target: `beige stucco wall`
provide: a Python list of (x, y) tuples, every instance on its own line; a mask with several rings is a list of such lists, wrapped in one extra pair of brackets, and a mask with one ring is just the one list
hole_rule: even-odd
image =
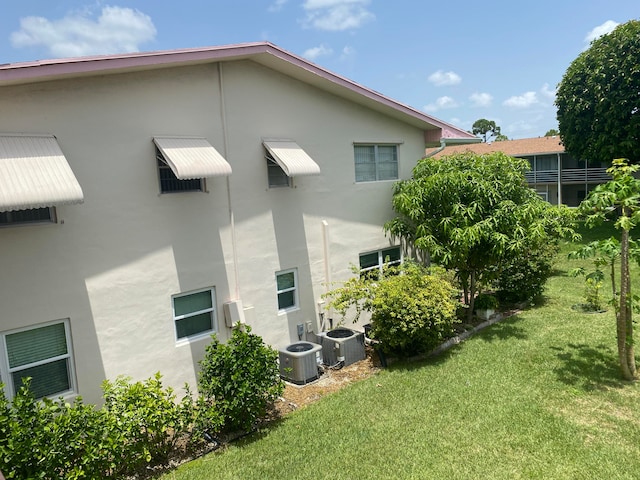
[[(389, 217), (392, 182), (354, 183), (353, 142), (399, 143), (400, 177), (408, 177), (415, 161), (424, 154), (423, 132), (340, 99), (250, 61), (224, 63), (220, 86), (217, 64), (51, 82), (0, 89), (0, 133), (54, 133), (84, 192), (85, 204), (58, 207), (58, 224), (0, 228), (3, 274), (0, 278), (0, 332), (63, 318), (70, 318), (78, 391), (89, 401), (98, 401), (100, 380), (122, 374), (141, 380), (160, 370), (166, 383), (179, 388), (186, 382), (195, 384), (197, 365), (209, 338), (176, 343), (171, 308), (171, 295), (207, 287), (216, 287), (219, 337), (226, 339), (230, 330), (224, 326), (222, 303), (239, 296), (247, 310), (247, 323), (271, 345), (279, 347), (297, 340), (296, 323), (317, 322), (317, 301), (325, 290), (325, 260), (329, 265), (333, 281), (346, 280), (360, 253), (389, 245), (380, 227)], [(203, 136), (226, 157), (233, 169), (231, 177), (207, 179), (207, 193), (159, 194), (152, 137), (156, 135)], [(294, 188), (268, 189), (262, 138), (293, 138), (320, 166), (322, 175), (294, 178)], [(278, 316), (275, 272), (296, 267), (299, 281), (300, 310)], [(329, 259), (324, 257), (323, 222), (327, 225)], [(235, 224), (235, 236), (231, 228), (231, 211)]]

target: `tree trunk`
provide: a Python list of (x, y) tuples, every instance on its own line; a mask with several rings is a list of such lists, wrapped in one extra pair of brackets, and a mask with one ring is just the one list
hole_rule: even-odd
[(475, 272), (473, 269), (470, 273), (469, 304), (468, 302), (469, 307), (467, 313), (467, 319), (470, 324), (473, 319), (473, 313), (475, 303), (476, 283), (476, 277)]
[[(619, 359), (623, 377), (627, 380), (635, 380), (637, 375), (633, 345), (632, 344), (633, 337), (632, 312), (630, 302), (629, 249), (629, 232), (623, 228), (621, 236), (621, 269), (619, 307), (617, 318), (617, 339)], [(627, 214), (623, 210), (623, 215)]]

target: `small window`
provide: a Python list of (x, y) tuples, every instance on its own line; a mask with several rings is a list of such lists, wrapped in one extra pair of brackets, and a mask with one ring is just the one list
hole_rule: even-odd
[(70, 342), (69, 324), (67, 320), (43, 326), (2, 334), (2, 346), (4, 353), (2, 360), (2, 368), (6, 368), (8, 393), (11, 398), (17, 393), (23, 383), (22, 378), (31, 377), (31, 391), (36, 399), (62, 395), (73, 391), (73, 366)]
[(297, 272), (296, 268), (290, 270), (282, 271), (276, 273), (277, 292), (278, 308), (279, 312), (284, 312), (296, 309), (298, 308)]
[(291, 179), (278, 164), (267, 151), (266, 156), (267, 166), (268, 180), (268, 184), (269, 188), (290, 187), (291, 185)]
[(356, 182), (366, 182), (390, 180), (398, 179), (398, 158), (397, 145), (354, 145), (355, 169), (355, 176)]
[(168, 164), (160, 150), (156, 146), (156, 158), (158, 169), (160, 188), (160, 193), (193, 192), (199, 192), (204, 191), (204, 179), (194, 179), (182, 180), (178, 179)]
[(215, 299), (215, 293), (214, 289), (208, 289), (191, 293), (177, 295), (172, 298), (173, 306), (173, 314), (176, 332), (176, 339), (180, 339), (197, 336), (213, 332), (216, 324)]
[(14, 225), (23, 224), (46, 223), (55, 223), (55, 209), (51, 207), (21, 210), (4, 212), (0, 212), (0, 225)]
[(360, 266), (360, 275), (369, 278), (375, 279), (379, 278), (383, 271), (384, 267), (400, 265), (402, 259), (400, 246), (392, 247), (372, 252), (360, 254), (359, 260)]

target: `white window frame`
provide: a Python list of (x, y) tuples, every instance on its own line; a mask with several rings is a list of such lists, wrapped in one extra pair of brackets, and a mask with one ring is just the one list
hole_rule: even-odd
[[(155, 146), (158, 181), (160, 194), (190, 193), (195, 192), (206, 192), (205, 178), (196, 179), (182, 180), (178, 179), (164, 156), (158, 147)], [(162, 176), (161, 171), (167, 171), (173, 178), (171, 179), (177, 182), (182, 182), (183, 185), (190, 183), (194, 184), (198, 182), (199, 187), (195, 188), (186, 188), (181, 190), (177, 189), (175, 190), (171, 189), (163, 190)]]
[[(399, 179), (399, 144), (395, 143), (354, 143), (354, 168), (355, 182), (360, 183), (392, 181), (395, 181)], [(357, 147), (374, 147), (375, 179), (359, 179), (358, 175), (357, 164), (355, 163), (356, 151)], [(388, 178), (380, 179), (380, 174), (379, 165), (380, 167), (379, 147), (394, 147), (395, 153), (396, 174), (394, 178)]]
[[(217, 317), (216, 298), (215, 287), (209, 287), (177, 294), (171, 296), (173, 325), (176, 341), (179, 344), (186, 343), (206, 337), (208, 337), (213, 333), (217, 333)], [(175, 299), (197, 294), (202, 293), (203, 292), (210, 292), (212, 307), (180, 315), (176, 315), (175, 304)], [(200, 315), (206, 313), (211, 313), (211, 329), (205, 330), (190, 335), (178, 337), (177, 321)]]
[[(364, 252), (359, 254), (359, 266), (360, 264), (360, 260), (363, 256), (372, 254), (377, 253), (378, 259), (378, 264), (369, 267), (360, 268), (360, 273), (361, 275), (369, 271), (378, 270), (382, 275), (384, 267), (392, 266), (396, 266), (401, 264), (403, 259), (403, 253), (401, 247), (397, 245), (394, 245), (376, 250)], [(393, 260), (389, 262), (385, 262), (385, 259), (382, 253), (392, 249), (397, 249), (401, 257), (397, 260)]]
[[(77, 389), (74, 360), (69, 319), (62, 319), (3, 332), (0, 333), (0, 379), (5, 385), (4, 389), (6, 398), (10, 400), (14, 398), (15, 394), (23, 384), (14, 385), (13, 378), (13, 374), (20, 371), (65, 359), (67, 366), (67, 373), (69, 381), (69, 389), (59, 392), (55, 392), (48, 396), (43, 398), (50, 398), (67, 397), (77, 393)], [(67, 353), (35, 362), (11, 368), (9, 361), (9, 354), (6, 341), (6, 337), (13, 334), (47, 327), (63, 323), (65, 331), (65, 338)]]
[[(299, 288), (297, 268), (293, 268), (276, 272), (275, 276), (276, 284), (276, 303), (278, 307), (278, 313), (281, 314), (297, 310), (299, 309), (299, 293), (298, 288)], [(293, 287), (282, 289), (278, 289), (278, 276), (293, 273), (294, 283)], [(294, 304), (285, 308), (280, 308), (279, 296), (284, 293), (288, 293), (293, 291)]]

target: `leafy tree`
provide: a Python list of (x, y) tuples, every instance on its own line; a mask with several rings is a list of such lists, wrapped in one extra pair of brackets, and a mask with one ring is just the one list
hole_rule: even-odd
[(559, 85), (556, 96), (557, 114), (561, 138), (567, 151), (577, 158), (609, 161), (615, 158), (627, 158), (632, 163), (640, 163), (640, 77), (640, 21), (632, 20), (617, 27), (614, 31), (593, 41), (589, 49), (583, 52), (570, 64)]
[(501, 134), (501, 128), (496, 125), (495, 121), (491, 121), (483, 118), (474, 122), (472, 126), (472, 134), (481, 136), (486, 143), (491, 137), (499, 137)]
[[(628, 380), (633, 380), (638, 378), (633, 343), (633, 333), (632, 306), (634, 299), (631, 294), (631, 279), (629, 269), (629, 263), (632, 256), (631, 250), (634, 245), (630, 237), (630, 230), (640, 222), (640, 181), (633, 176), (640, 169), (639, 165), (629, 165), (627, 159), (615, 159), (607, 172), (612, 176), (612, 180), (604, 184), (598, 185), (580, 205), (580, 210), (586, 217), (588, 226), (600, 223), (608, 216), (614, 216), (616, 228), (620, 229), (620, 270), (619, 293), (615, 292), (615, 285), (613, 281), (617, 334), (617, 341), (619, 361), (623, 377)], [(607, 257), (612, 268), (618, 253), (611, 251), (611, 244), (607, 244), (607, 249), (602, 252)]]
[(559, 131), (556, 129), (551, 129), (547, 131), (544, 136), (546, 137), (553, 136), (557, 136), (559, 135)]
[(438, 159), (428, 158), (421, 159), (413, 171), (413, 178), (395, 183), (392, 203), (397, 217), (384, 226), (389, 234), (403, 239), (420, 254), (430, 257), (444, 267), (455, 271), (463, 289), (469, 318), (473, 315), (474, 299), (482, 284), (488, 284), (499, 276), (501, 270), (518, 258), (555, 244), (560, 237), (572, 232), (569, 223), (573, 215), (566, 207), (555, 207), (544, 201), (528, 186), (523, 176), (529, 165), (521, 159), (515, 159), (500, 152), (482, 155), (465, 152)]
[(498, 134), (495, 138), (494, 140), (497, 142), (502, 141), (506, 141), (510, 139), (505, 135), (503, 134)]

